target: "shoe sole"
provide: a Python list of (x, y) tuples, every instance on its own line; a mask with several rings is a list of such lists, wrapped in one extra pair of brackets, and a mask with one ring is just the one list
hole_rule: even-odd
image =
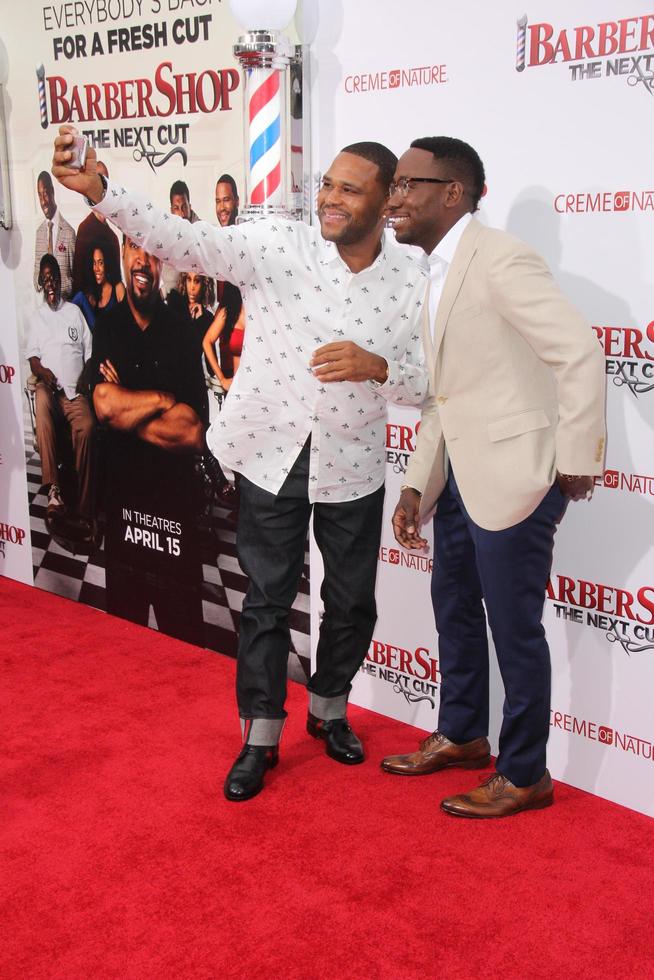
[(447, 809), (441, 801), (440, 806), (441, 810), (450, 816), (466, 819), (497, 819), (504, 818), (515, 815), (522, 812), (526, 812), (530, 810), (538, 810), (547, 808), (555, 803), (552, 795), (550, 798), (517, 808), (507, 813), (496, 814), (475, 813), (471, 812), (465, 813)]
[[(240, 795), (230, 795), (226, 786), (224, 788), (224, 797), (231, 802), (243, 802), (253, 798), (259, 794), (263, 790), (265, 785), (263, 781), (260, 786), (252, 792)], [(280, 759), (277, 758), (266, 767), (266, 772), (276, 767)]]
[(422, 772), (403, 771), (386, 767), (383, 762), (379, 764), (383, 771), (394, 775), (409, 776), (415, 777), (420, 776), (431, 775), (449, 768), (458, 768), (468, 770), (484, 769), (490, 767), (491, 761), (490, 753), (488, 756), (482, 759), (468, 762), (453, 762), (438, 766), (437, 768), (421, 771)]
[(324, 741), (326, 745), (326, 754), (335, 761), (347, 765), (355, 765), (363, 763), (365, 760), (365, 754), (361, 758), (353, 759), (348, 759), (334, 754), (330, 751), (327, 743), (321, 732), (314, 729), (307, 723), (307, 733), (315, 739)]

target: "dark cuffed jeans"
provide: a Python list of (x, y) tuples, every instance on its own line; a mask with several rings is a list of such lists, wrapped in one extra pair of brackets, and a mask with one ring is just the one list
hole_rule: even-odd
[(242, 477), (237, 542), (238, 561), (250, 580), (241, 615), (237, 669), (237, 699), (241, 719), (284, 719), (289, 645), (289, 614), (298, 589), (305, 558), (305, 545), (312, 509), (314, 534), (324, 562), (324, 578), (321, 590), (324, 608), (317, 653), (317, 668), (307, 687), (319, 699), (339, 699), (345, 705), (351, 682), (367, 653), (376, 621), (375, 584), (385, 488), (357, 500), (341, 503), (310, 503), (308, 498), (309, 442), (298, 457), (279, 493), (275, 496)]

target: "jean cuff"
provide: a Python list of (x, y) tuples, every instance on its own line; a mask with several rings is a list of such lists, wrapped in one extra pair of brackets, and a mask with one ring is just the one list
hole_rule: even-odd
[(343, 718), (346, 716), (348, 694), (343, 694), (335, 697), (327, 698), (309, 691), (309, 710), (312, 715), (320, 720), (327, 721)]
[(279, 742), (286, 719), (262, 718), (249, 719), (241, 718), (240, 720), (243, 742), (255, 746), (276, 746)]

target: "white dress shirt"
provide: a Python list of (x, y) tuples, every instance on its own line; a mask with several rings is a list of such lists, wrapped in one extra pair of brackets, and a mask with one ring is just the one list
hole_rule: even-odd
[[(428, 387), (420, 336), (427, 277), (424, 260), (385, 235), (380, 254), (370, 267), (354, 274), (342, 260), (335, 245), (323, 239), (318, 228), (280, 218), (220, 228), (201, 221), (193, 224), (155, 209), (145, 196), (129, 193), (109, 181), (104, 201), (95, 206), (147, 250), (182, 270), (192, 270), (233, 283), (241, 290), (246, 313), (245, 343), (239, 367), (221, 413), (208, 432), (207, 441), (216, 458), (263, 489), (277, 494), (309, 435), (311, 439), (309, 501), (349, 501), (376, 491), (384, 482), (386, 402), (420, 405)], [(384, 384), (339, 382), (320, 383), (309, 366), (312, 353), (321, 345), (347, 339), (388, 360), (389, 374)]]
[(435, 320), (438, 307), (449, 268), (463, 233), (472, 217), (472, 213), (467, 213), (456, 222), (436, 246), (429, 256), (430, 288), (429, 303), (429, 311), (432, 340), (434, 336)]
[(43, 365), (52, 371), (68, 399), (77, 398), (76, 386), (85, 363), (91, 355), (92, 339), (86, 320), (78, 307), (68, 302), (61, 302), (57, 310), (53, 310), (45, 301), (32, 317), (26, 351), (26, 358), (37, 356)]

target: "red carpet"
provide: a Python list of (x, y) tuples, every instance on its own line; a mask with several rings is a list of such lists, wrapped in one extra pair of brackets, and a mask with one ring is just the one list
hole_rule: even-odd
[(2, 860), (0, 958), (1, 980), (245, 978), (521, 978), (654, 978), (652, 927), (652, 820), (559, 784), (554, 807), (502, 821), (474, 822), (447, 817), (438, 810), (439, 798), (468, 786), (478, 774), (453, 772), (413, 780), (384, 776), (377, 766), (382, 755), (413, 747), (419, 733), (361, 709), (350, 714), (369, 751), (368, 763), (349, 769), (326, 758), (321, 744), (305, 736), (306, 692), (292, 684), (281, 761), (259, 798), (235, 805), (222, 799), (222, 780), (238, 749), (239, 737), (233, 699), (234, 662), (0, 577), (3, 760), (0, 778)]

